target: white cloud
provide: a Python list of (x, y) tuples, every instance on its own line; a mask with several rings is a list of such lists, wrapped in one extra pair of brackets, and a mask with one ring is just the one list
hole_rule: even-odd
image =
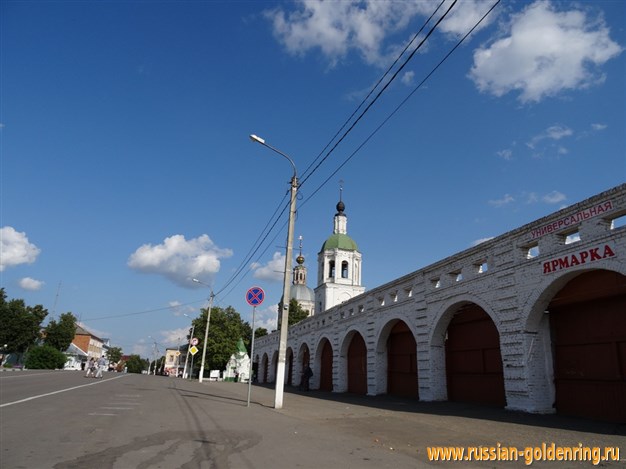
[(254, 272), (253, 277), (260, 280), (275, 282), (283, 281), (284, 277), (285, 259), (285, 255), (279, 252), (275, 252), (272, 259), (265, 265), (257, 263), (252, 263), (251, 268)]
[(18, 232), (11, 226), (0, 227), (0, 272), (5, 270), (5, 268), (23, 264), (33, 264), (41, 251), (37, 246), (29, 242), (28, 238), (24, 232)]
[(530, 142), (526, 145), (532, 149), (536, 148), (537, 144), (544, 140), (552, 140), (557, 141), (567, 137), (571, 137), (573, 135), (573, 131), (569, 127), (562, 125), (558, 124), (549, 127), (543, 132), (531, 138)]
[(494, 238), (495, 237), (485, 237), (487, 238), (483, 238), (473, 241), (475, 242), (472, 242), (471, 246), (474, 247), (478, 245), (488, 241)]
[(22, 289), (32, 291), (37, 291), (41, 289), (45, 283), (45, 282), (28, 277), (24, 277), (26, 278), (22, 278), (19, 282), (19, 285)]
[(185, 314), (186, 313), (191, 313), (197, 310), (198, 309), (190, 305), (183, 305), (181, 302), (177, 301), (170, 301), (168, 305), (172, 311), (175, 316), (181, 316)]
[(409, 86), (413, 84), (414, 82), (415, 73), (412, 71), (408, 71), (402, 75), (401, 81), (404, 85)]
[(509, 194), (505, 194), (503, 198), (494, 200), (489, 200), (488, 203), (493, 206), (497, 208), (499, 208), (515, 201), (514, 197), (513, 197)]
[(263, 309), (257, 308), (254, 326), (255, 330), (259, 328), (264, 328), (270, 333), (277, 329), (278, 304), (272, 304)]
[(499, 157), (507, 161), (513, 160), (512, 159), (512, 157), (513, 153), (511, 149), (505, 149), (497, 152), (496, 153)]
[(140, 356), (142, 358), (146, 358), (150, 357), (151, 361), (154, 357), (154, 349), (153, 344), (147, 344), (141, 339), (139, 343), (133, 345), (132, 348), (131, 354), (135, 354)]
[[(299, 0), (292, 11), (286, 12), (283, 6), (266, 12), (266, 16), (272, 23), (275, 36), (291, 54), (301, 55), (318, 48), (333, 67), (351, 51), (356, 51), (366, 63), (380, 66), (389, 64), (385, 54), (389, 51), (397, 51), (397, 45), (385, 44), (385, 40), (394, 34), (406, 28), (414, 17), (419, 16), (425, 18), (435, 11), (439, 1), (382, 1), (378, 0), (356, 1)], [(458, 3), (448, 16), (439, 26), (441, 32), (457, 35), (465, 34), (487, 10), (489, 4), (484, 1), (465, 0)], [(437, 14), (441, 15), (448, 8), (447, 4)], [(488, 25), (487, 20), (481, 27)]]
[(609, 30), (602, 19), (591, 18), (582, 10), (557, 11), (551, 3), (538, 1), (512, 17), (507, 29), (507, 36), (497, 40), (487, 47), (477, 49), (474, 54), (474, 64), (470, 72), (470, 77), (481, 91), (490, 93), (498, 97), (512, 91), (520, 91), (518, 99), (522, 102), (537, 102), (546, 97), (557, 95), (560, 91), (585, 88), (603, 81), (604, 77), (596, 68), (620, 54), (623, 49), (609, 37)]
[[(440, 30), (455, 36), (461, 37), (468, 33), (471, 29), (487, 12), (493, 3), (492, 1), (480, 0), (463, 0), (457, 4), (451, 12), (439, 26)], [(495, 20), (497, 13), (494, 11), (483, 20), (479, 26), (474, 30), (473, 34), (487, 26)], [(449, 5), (442, 6), (447, 9)]]
[(608, 126), (605, 124), (601, 124), (595, 123), (590, 125), (593, 131), (598, 131), (605, 130)]
[(189, 327), (182, 327), (176, 329), (164, 331), (159, 331), (160, 339), (158, 342), (158, 344), (161, 356), (165, 354), (165, 348), (167, 347), (171, 348), (186, 345), (187, 340), (187, 336), (189, 333)]
[(158, 245), (145, 244), (136, 250), (129, 258), (128, 263), (129, 267), (140, 272), (160, 275), (183, 287), (195, 288), (199, 285), (190, 280), (191, 278), (210, 279), (220, 270), (220, 259), (232, 256), (232, 250), (218, 248), (208, 236), (204, 234), (194, 239), (186, 240), (183, 235), (174, 235), (165, 239), (163, 243)]
[(565, 200), (566, 200), (566, 196), (563, 194), (557, 191), (552, 191), (542, 197), (542, 201), (549, 204), (554, 204), (559, 203)]
[(535, 192), (531, 192), (526, 195), (526, 202), (529, 204), (538, 202), (540, 198), (539, 197)]

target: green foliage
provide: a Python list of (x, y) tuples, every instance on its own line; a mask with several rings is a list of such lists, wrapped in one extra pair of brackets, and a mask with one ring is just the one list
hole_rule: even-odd
[(76, 333), (76, 317), (70, 312), (61, 315), (58, 322), (55, 319), (51, 320), (44, 330), (44, 344), (55, 348), (60, 351), (66, 351), (74, 338)]
[(119, 362), (122, 356), (122, 349), (119, 347), (110, 347), (106, 354), (107, 358), (111, 363), (115, 363)]
[(301, 307), (297, 300), (292, 298), (289, 304), (289, 314), (288, 325), (290, 326), (296, 324), (301, 321), (308, 317), (308, 312)]
[(26, 306), (23, 299), (14, 299), (6, 302), (7, 297), (3, 287), (0, 291), (0, 345), (6, 344), (6, 352), (23, 353), (40, 339), (41, 324), (49, 312), (40, 305), (34, 307)]
[(129, 359), (126, 362), (127, 371), (130, 373), (142, 373), (143, 369), (147, 369), (146, 362), (138, 355), (130, 355)]
[(47, 345), (37, 346), (30, 349), (26, 358), (25, 367), (29, 369), (62, 369), (67, 360), (66, 355), (54, 347)]
[(265, 328), (260, 327), (255, 330), (255, 339), (258, 338), (268, 335), (268, 332), (266, 328)]
[[(217, 307), (212, 307), (208, 335), (205, 368), (205, 375), (208, 375), (209, 370), (223, 370), (231, 355), (237, 351), (238, 340), (242, 338), (247, 349), (249, 352), (252, 332), (250, 325), (242, 320), (239, 314), (231, 305), (225, 308)], [(200, 351), (194, 359), (194, 369), (199, 369), (202, 361), (203, 342), (207, 319), (207, 309), (202, 309), (200, 317), (193, 320), (195, 327), (195, 336), (200, 340), (197, 346)]]

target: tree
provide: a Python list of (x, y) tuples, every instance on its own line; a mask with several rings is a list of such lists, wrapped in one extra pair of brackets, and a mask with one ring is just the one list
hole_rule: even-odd
[(255, 339), (258, 338), (268, 335), (268, 330), (265, 328), (260, 327), (255, 330)]
[(44, 344), (53, 347), (62, 352), (66, 351), (74, 339), (76, 332), (76, 317), (70, 312), (61, 315), (58, 322), (53, 319), (51, 320), (44, 330)]
[(26, 358), (25, 367), (31, 369), (62, 369), (68, 359), (64, 353), (52, 346), (48, 345), (44, 345), (42, 346), (36, 346), (30, 349)]
[(143, 370), (147, 368), (145, 361), (138, 355), (135, 354), (130, 356), (126, 362), (127, 371), (130, 373), (142, 373)]
[(292, 298), (289, 304), (289, 312), (288, 325), (290, 326), (296, 324), (301, 321), (305, 319), (309, 316), (308, 312), (302, 308), (300, 304), (297, 300)]
[[(249, 350), (252, 332), (250, 325), (242, 320), (239, 314), (231, 305), (225, 308), (213, 307), (211, 310), (205, 365), (205, 375), (210, 370), (215, 369), (220, 370), (224, 369), (231, 355), (237, 351), (237, 343), (240, 338), (244, 339), (244, 343)], [(201, 316), (193, 320), (195, 327), (195, 336), (200, 339), (197, 346), (200, 351), (194, 362), (194, 369), (199, 369), (201, 365), (202, 357), (204, 334), (207, 318), (207, 309), (203, 308), (201, 311)]]
[(107, 358), (111, 363), (115, 363), (119, 362), (122, 356), (122, 349), (119, 347), (111, 347), (111, 349), (110, 347), (106, 353), (107, 357)]
[(41, 324), (49, 312), (40, 305), (34, 307), (26, 306), (23, 300), (19, 299), (14, 299), (7, 302), (7, 297), (3, 287), (0, 291), (0, 325), (0, 345), (6, 345), (7, 352), (23, 353), (40, 339)]

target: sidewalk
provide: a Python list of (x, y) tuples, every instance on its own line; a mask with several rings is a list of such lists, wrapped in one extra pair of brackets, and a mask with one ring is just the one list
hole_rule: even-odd
[[(274, 385), (253, 385), (251, 389), (251, 406), (261, 406), (279, 414), (313, 424), (317, 428), (328, 428), (362, 440), (363, 444), (387, 453), (402, 453), (415, 459), (415, 468), (433, 465), (453, 467), (466, 464), (453, 462), (437, 463), (429, 461), (425, 448), (433, 446), (476, 447), (482, 446), (493, 447), (499, 444), (503, 447), (540, 447), (542, 443), (571, 447), (583, 446), (598, 447), (620, 447), (621, 462), (601, 462), (602, 467), (623, 467), (626, 459), (626, 424), (606, 423), (553, 415), (537, 415), (460, 403), (444, 402), (427, 403), (390, 396), (377, 396), (373, 397), (315, 391), (301, 392), (291, 387), (286, 387), (283, 401), (283, 409), (274, 410)], [(231, 399), (241, 399), (245, 406), (249, 385), (241, 383), (207, 382), (202, 384), (210, 389), (212, 394)], [(591, 467), (591, 462), (534, 462), (541, 467), (570, 467), (581, 464)], [(493, 467), (497, 466), (514, 467), (526, 466), (522, 460), (517, 463), (472, 462), (472, 467)]]

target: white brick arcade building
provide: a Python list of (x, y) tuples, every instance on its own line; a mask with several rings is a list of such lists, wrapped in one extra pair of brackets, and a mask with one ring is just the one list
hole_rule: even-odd
[[(298, 385), (303, 367), (309, 362), (313, 369), (312, 388), (336, 392), (351, 392), (371, 395), (390, 394), (413, 397), (424, 401), (447, 400), (476, 402), (530, 412), (564, 414), (626, 422), (626, 227), (623, 222), (626, 212), (626, 183), (364, 293), (355, 275), (360, 279), (361, 256), (354, 242), (349, 244), (345, 228), (325, 252), (326, 242), (319, 255), (316, 297), (325, 292), (323, 308), (316, 304), (316, 314), (289, 329), (285, 383)], [(259, 382), (274, 382), (279, 342), (277, 332), (254, 341)], [(329, 303), (336, 283), (341, 284), (341, 302)], [(348, 263), (335, 268), (334, 259), (345, 259)], [(350, 297), (349, 286), (353, 285), (355, 294)]]

